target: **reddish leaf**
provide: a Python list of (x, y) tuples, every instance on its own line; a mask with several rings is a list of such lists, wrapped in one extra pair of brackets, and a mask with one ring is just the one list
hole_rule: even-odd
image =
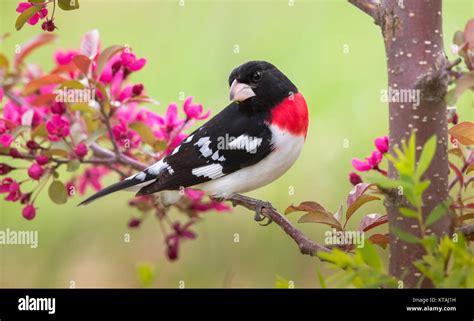
[(464, 178), (462, 173), (460, 169), (455, 165), (453, 163), (449, 162), (449, 166), (455, 173), (461, 186), (461, 188), (464, 184)]
[(356, 210), (364, 204), (371, 201), (380, 199), (378, 197), (370, 195), (363, 195), (373, 184), (365, 183), (360, 183), (355, 186), (349, 194), (347, 198), (347, 202), (346, 221), (351, 217)]
[(60, 84), (65, 81), (65, 79), (55, 74), (50, 74), (33, 80), (26, 85), (23, 91), (23, 95), (25, 96), (29, 96), (42, 87), (48, 85), (56, 84)]
[(368, 240), (374, 244), (378, 245), (384, 249), (386, 249), (388, 244), (389, 244), (389, 236), (386, 234), (374, 234), (369, 237)]
[(465, 182), (464, 187), (466, 189), (467, 189), (470, 183), (474, 183), (474, 177), (471, 177)]
[(359, 227), (359, 231), (361, 231), (365, 232), (378, 226), (384, 224), (388, 222), (388, 217), (387, 215), (383, 215), (377, 214), (373, 213), (375, 214), (369, 214), (363, 217), (360, 223)]
[(463, 221), (467, 220), (474, 219), (474, 213), (469, 213), (462, 215), (457, 218), (458, 221)]
[(98, 58), (97, 65), (97, 75), (100, 76), (105, 66), (110, 59), (116, 54), (124, 49), (125, 47), (121, 45), (114, 45), (103, 50), (100, 54)]
[(306, 201), (297, 206), (292, 205), (288, 207), (285, 211), (285, 215), (295, 212), (303, 211), (304, 212), (330, 212), (326, 209), (320, 204), (316, 202), (312, 201)]
[(43, 33), (33, 38), (21, 46), (21, 50), (15, 57), (14, 65), (17, 70), (20, 65), (21, 65), (26, 57), (34, 50), (39, 47), (49, 43), (56, 39), (56, 35), (49, 33)]
[(73, 62), (76, 67), (85, 75), (87, 76), (89, 71), (89, 66), (90, 68), (91, 61), (87, 56), (83, 55), (77, 55), (73, 58)]
[(99, 50), (99, 33), (97, 30), (93, 30), (88, 32), (83, 36), (81, 43), (80, 48), (81, 53), (91, 59), (95, 58)]
[(474, 163), (470, 163), (472, 164), (469, 164), (465, 171), (466, 175), (473, 171), (474, 171)]
[(474, 47), (474, 19), (470, 19), (466, 24), (465, 26), (464, 33), (464, 39), (470, 49), (473, 49)]
[(333, 227), (337, 229), (338, 230), (342, 230), (342, 228), (341, 224), (337, 221), (331, 213), (327, 212), (309, 212), (301, 217), (298, 221), (298, 223), (319, 223), (328, 225)]
[[(473, 145), (474, 143), (474, 123), (472, 122), (466, 121), (460, 123), (449, 129), (449, 134), (455, 138), (460, 143), (467, 146), (469, 145)], [(474, 74), (473, 77), (473, 84), (474, 82)]]
[(462, 151), (459, 147), (455, 148), (452, 148), (448, 150), (448, 153), (454, 155), (458, 157), (463, 161), (465, 161), (465, 157)]
[(31, 102), (31, 105), (36, 106), (44, 106), (49, 104), (56, 99), (56, 94), (52, 93), (47, 93), (49, 94), (44, 94), (37, 97)]

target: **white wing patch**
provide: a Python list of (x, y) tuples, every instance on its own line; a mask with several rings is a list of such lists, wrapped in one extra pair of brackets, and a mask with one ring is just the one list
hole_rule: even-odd
[(225, 157), (224, 156), (220, 156), (220, 158), (217, 150), (216, 153), (215, 151), (213, 155), (212, 153), (211, 159), (215, 161), (217, 160), (223, 162), (221, 161), (225, 161)]
[(178, 146), (172, 151), (171, 155), (172, 155), (176, 154), (179, 150), (181, 146), (180, 144), (179, 146)]
[(163, 160), (161, 160), (159, 161), (153, 165), (147, 168), (146, 171), (152, 175), (153, 175), (157, 176), (160, 172), (163, 165)]
[(240, 136), (231, 141), (227, 146), (231, 149), (245, 149), (247, 152), (252, 153), (256, 152), (256, 150), (261, 144), (263, 140), (262, 138), (256, 137), (251, 137), (247, 135), (240, 135)]
[(196, 168), (192, 170), (192, 174), (198, 177), (202, 176), (207, 177), (211, 179), (216, 179), (223, 176), (224, 175), (222, 171), (223, 167), (219, 164), (210, 164), (212, 165), (208, 165)]
[(188, 136), (184, 142), (185, 143), (186, 143), (190, 142), (193, 138), (194, 135), (189, 135), (191, 136)]
[(213, 154), (212, 149), (209, 148), (210, 142), (211, 144), (210, 137), (203, 137), (199, 139), (194, 145), (196, 145), (201, 148), (200, 149), (199, 151), (201, 152), (202, 156), (207, 157), (211, 156)]

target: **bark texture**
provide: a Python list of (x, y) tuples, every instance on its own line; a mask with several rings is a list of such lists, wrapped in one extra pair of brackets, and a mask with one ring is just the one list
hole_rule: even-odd
[[(350, 0), (350, 2), (374, 18), (375, 22), (381, 28), (386, 51), (387, 61), (388, 84), (389, 90), (397, 91), (402, 99), (408, 95), (414, 96), (419, 93), (420, 101), (390, 101), (389, 106), (389, 133), (391, 150), (409, 137), (412, 131), (416, 132), (417, 142), (417, 154), (419, 158), (422, 145), (432, 136), (436, 135), (438, 141), (436, 154), (424, 177), (432, 182), (424, 195), (423, 204), (423, 214), (425, 218), (439, 203), (448, 198), (448, 142), (446, 106), (444, 99), (447, 90), (448, 74), (446, 70), (447, 62), (443, 46), (442, 19), (442, 0), (399, 0), (371, 1)], [(411, 263), (425, 255), (423, 247), (403, 242), (391, 233), (390, 246), (391, 251), (389, 269), (391, 274), (404, 281), (404, 287), (414, 287), (420, 282), (421, 274)], [(386, 202), (390, 230), (395, 227), (419, 236), (419, 227), (416, 220), (404, 217), (398, 212), (400, 207), (406, 205), (406, 201), (399, 191), (387, 195)], [(449, 215), (446, 215), (427, 230), (439, 236), (452, 232), (452, 222)], [(398, 175), (393, 167), (389, 168), (389, 177), (394, 178)], [(424, 288), (432, 285), (428, 282), (422, 282)]]

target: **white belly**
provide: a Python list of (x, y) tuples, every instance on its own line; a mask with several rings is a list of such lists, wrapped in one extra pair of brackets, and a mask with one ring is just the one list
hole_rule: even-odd
[(304, 136), (297, 136), (281, 131), (278, 127), (270, 126), (273, 135), (272, 142), (275, 149), (265, 158), (256, 164), (242, 169), (217, 179), (193, 186), (193, 188), (200, 189), (216, 197), (227, 197), (234, 193), (244, 193), (266, 185), (277, 179), (287, 171), (294, 163), (298, 157), (304, 144)]

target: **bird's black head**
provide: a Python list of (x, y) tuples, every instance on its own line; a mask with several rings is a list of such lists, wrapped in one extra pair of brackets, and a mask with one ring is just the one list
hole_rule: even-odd
[(241, 65), (233, 70), (229, 77), (230, 93), (230, 100), (237, 102), (250, 102), (254, 105), (258, 105), (262, 108), (272, 108), (289, 96), (293, 94), (297, 93), (297, 88), (288, 78), (273, 65), (264, 61), (250, 61)]

